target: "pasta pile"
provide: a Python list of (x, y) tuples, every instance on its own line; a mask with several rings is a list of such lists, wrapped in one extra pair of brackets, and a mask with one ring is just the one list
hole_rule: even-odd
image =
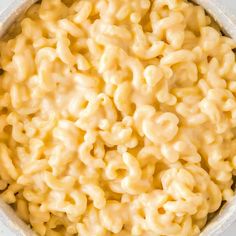
[(203, 8), (183, 0), (44, 0), (30, 8), (20, 23), (0, 43), (0, 66), (2, 70), (0, 79), (0, 197), (14, 208), (18, 215), (40, 236), (107, 236), (111, 235), (126, 236), (197, 236), (205, 225), (209, 214), (216, 212), (224, 201), (229, 201), (234, 194), (232, 189), (233, 177), (236, 173), (236, 141), (235, 137), (236, 119), (236, 67), (234, 49), (236, 45), (231, 39), (222, 35), (218, 26), (205, 12)]

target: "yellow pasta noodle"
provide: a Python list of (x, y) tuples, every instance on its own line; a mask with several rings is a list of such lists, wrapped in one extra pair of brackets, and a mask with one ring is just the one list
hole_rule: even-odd
[(12, 205), (20, 218), (28, 224), (39, 236), (132, 236), (198, 236), (205, 225), (210, 213), (215, 213), (221, 206), (223, 201), (230, 201), (234, 195), (233, 178), (236, 174), (236, 66), (234, 50), (236, 46), (232, 39), (222, 35), (218, 27), (202, 8), (184, 0), (42, 0), (31, 7), (19, 23), (15, 34), (5, 36), (0, 43), (0, 197), (7, 203)]

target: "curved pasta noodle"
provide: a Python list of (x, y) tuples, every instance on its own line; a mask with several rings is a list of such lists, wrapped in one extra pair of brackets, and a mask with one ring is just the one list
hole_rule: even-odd
[(209, 214), (217, 212), (223, 201), (229, 201), (235, 195), (232, 186), (236, 170), (236, 141), (235, 137), (236, 115), (236, 81), (235, 42), (222, 34), (219, 28), (205, 12), (203, 8), (183, 0), (43, 0), (32, 6), (18, 24), (0, 42), (0, 198), (14, 207), (17, 214), (40, 236), (106, 236), (110, 235), (127, 236), (133, 235), (157, 236), (198, 236), (207, 222)]

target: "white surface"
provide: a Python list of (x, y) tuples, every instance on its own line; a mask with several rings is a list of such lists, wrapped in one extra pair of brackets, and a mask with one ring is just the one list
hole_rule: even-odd
[(1, 12), (1, 11), (9, 5), (11, 1), (7, 0), (0, 0), (0, 14)]
[[(229, 11), (233, 14), (232, 15), (236, 17), (236, 1), (234, 0), (218, 0), (218, 1), (223, 3), (226, 9), (227, 8), (231, 10)], [(1, 221), (0, 224), (0, 236), (16, 236), (16, 234), (12, 234)], [(227, 231), (222, 234), (222, 236), (236, 236), (236, 223), (230, 227)], [(11, 4), (9, 3), (13, 0), (0, 0), (0, 13), (1, 15), (2, 10), (6, 8)], [(213, 0), (208, 0), (211, 1)]]
[(3, 225), (0, 221), (0, 235), (3, 236), (7, 235), (6, 236), (8, 235), (11, 236), (11, 234), (8, 229), (7, 229), (5, 225)]

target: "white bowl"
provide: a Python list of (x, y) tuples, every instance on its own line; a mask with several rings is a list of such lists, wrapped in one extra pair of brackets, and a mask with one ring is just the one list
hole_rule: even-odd
[[(225, 33), (236, 41), (236, 14), (233, 13), (236, 12), (236, 5), (234, 0), (194, 0), (192, 1), (204, 7), (208, 12), (219, 24)], [(0, 200), (0, 236), (31, 236), (35, 235), (31, 230), (29, 226), (27, 226), (19, 219), (11, 208)], [(223, 235), (223, 233), (236, 219), (236, 195), (232, 201), (224, 205), (220, 211), (214, 219), (209, 222), (201, 234), (201, 236), (216, 236)], [(10, 0), (11, 2), (5, 10), (0, 13), (0, 36), (2, 36), (13, 22), (29, 7), (38, 0)], [(8, 231), (7, 233), (2, 232), (1, 222), (3, 223)]]

